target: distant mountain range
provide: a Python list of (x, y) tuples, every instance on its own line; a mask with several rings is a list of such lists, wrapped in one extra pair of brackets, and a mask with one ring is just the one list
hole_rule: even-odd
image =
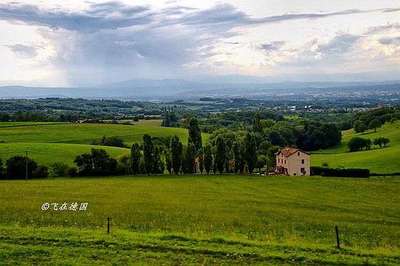
[(192, 100), (207, 96), (220, 97), (230, 97), (265, 98), (273, 96), (296, 95), (328, 93), (330, 94), (353, 93), (357, 94), (390, 93), (400, 94), (400, 81), (380, 82), (294, 82), (268, 83), (259, 81), (245, 82), (228, 82), (226, 78), (220, 81), (214, 80), (211, 82), (191, 81), (175, 79), (153, 80), (142, 79), (140, 80), (132, 80), (93, 87), (38, 87), (16, 86), (4, 86), (0, 87), (0, 98), (47, 98), (51, 97), (64, 98), (85, 98), (108, 99), (145, 100), (172, 100), (181, 99)]

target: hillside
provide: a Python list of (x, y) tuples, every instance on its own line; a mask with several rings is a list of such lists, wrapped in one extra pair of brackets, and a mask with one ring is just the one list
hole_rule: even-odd
[[(220, 264), (293, 265), (398, 265), (400, 261), (399, 255), (400, 223), (399, 180), (394, 178), (350, 179), (311, 177), (290, 177), (276, 176), (266, 177), (223, 175), (219, 176), (156, 176), (56, 179), (22, 181), (0, 181), (0, 249), (4, 249), (0, 256), (0, 261), (23, 261), (27, 264), (42, 264), (50, 261), (54, 264), (109, 264), (111, 259), (115, 265), (139, 264), (186, 265), (194, 264), (216, 265)], [(88, 211), (39, 211), (43, 202), (75, 202), (89, 202)], [(339, 225), (343, 250), (335, 249), (334, 225)], [(111, 235), (106, 234), (106, 217), (112, 217)]]
[[(356, 133), (352, 130), (343, 131), (342, 137), (343, 136), (341, 145), (337, 147), (312, 153), (311, 162), (313, 166), (320, 166), (324, 163), (327, 163), (331, 167), (340, 167), (367, 168), (376, 173), (400, 173), (400, 121), (393, 123), (387, 123), (381, 128), (377, 129), (377, 133), (372, 130), (362, 133)], [(355, 136), (365, 138), (373, 139), (379, 137), (385, 137), (390, 139), (390, 143), (389, 147), (380, 149), (376, 148), (366, 151), (352, 152), (348, 152), (347, 144), (350, 139)]]
[[(71, 165), (76, 155), (90, 151), (91, 148), (101, 148), (105, 149), (114, 157), (119, 157), (128, 154), (129, 150), (125, 148), (108, 147), (91, 145), (92, 141), (101, 139), (104, 136), (117, 136), (123, 139), (128, 146), (136, 142), (141, 142), (144, 134), (148, 134), (154, 137), (164, 137), (176, 135), (185, 143), (187, 140), (187, 130), (182, 128), (165, 128), (160, 126), (160, 121), (156, 120), (142, 121), (134, 125), (106, 124), (89, 124), (67, 123), (47, 123), (43, 122), (35, 123), (30, 122), (0, 123), (0, 142), (5, 142), (0, 144), (0, 158), (5, 160), (14, 155), (24, 155), (27, 150), (29, 156), (41, 163), (46, 164), (50, 164), (56, 162), (64, 162)], [(208, 134), (204, 134), (204, 142), (208, 138)]]

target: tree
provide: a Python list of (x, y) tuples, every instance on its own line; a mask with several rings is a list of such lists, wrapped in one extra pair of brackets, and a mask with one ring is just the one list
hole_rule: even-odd
[(356, 121), (355, 121), (354, 125), (354, 129), (356, 133), (360, 133), (366, 131), (367, 129), (367, 127), (363, 121), (359, 120), (358, 120)]
[(143, 150), (144, 160), (145, 172), (149, 175), (151, 174), (154, 168), (154, 147), (151, 136), (150, 136), (147, 134), (146, 133), (143, 137)]
[(173, 136), (171, 139), (170, 144), (171, 159), (171, 163), (174, 175), (175, 174), (179, 174), (181, 169), (182, 163), (182, 158), (183, 146), (178, 137), (177, 136)]
[(390, 141), (388, 138), (380, 137), (379, 137), (375, 139), (374, 138), (373, 143), (374, 145), (378, 145), (381, 148), (386, 146)]
[(240, 142), (235, 142), (233, 146), (234, 159), (235, 165), (234, 169), (235, 173), (243, 173), (245, 165), (245, 162), (243, 157), (244, 151), (244, 149), (243, 144), (242, 146)]
[(202, 147), (202, 144), (201, 131), (199, 127), (198, 120), (195, 118), (191, 118), (189, 123), (188, 130), (188, 143), (192, 143), (194, 146), (196, 155), (199, 152)]
[(226, 151), (225, 142), (223, 138), (222, 137), (218, 137), (216, 141), (216, 146), (215, 161), (215, 165), (214, 169), (219, 171), (220, 175), (221, 174), (223, 173), (226, 160)]
[(161, 174), (164, 172), (164, 163), (161, 159), (161, 149), (160, 147), (156, 147), (154, 148), (153, 159), (153, 168), (152, 173)]
[(197, 157), (198, 161), (198, 165), (200, 173), (202, 174), (204, 171), (204, 155), (203, 148), (201, 148), (199, 152)]
[(207, 145), (204, 150), (204, 167), (207, 174), (209, 174), (211, 170), (213, 164), (213, 160), (211, 148), (209, 145)]
[(367, 150), (369, 150), (371, 146), (372, 143), (370, 139), (365, 139), (358, 137), (353, 137), (348, 143), (348, 147), (350, 151), (350, 152), (359, 151), (363, 149), (364, 148)]
[(131, 148), (131, 170), (134, 175), (139, 174), (140, 172), (140, 160), (142, 156), (140, 145), (136, 143), (134, 143)]
[(382, 125), (381, 121), (375, 118), (376, 119), (371, 120), (368, 125), (369, 130), (370, 129), (374, 129), (375, 133), (377, 129), (378, 128), (382, 126)]
[(7, 160), (6, 165), (6, 172), (7, 178), (14, 179), (21, 179), (26, 178), (26, 174), (27, 174), (27, 178), (32, 178), (33, 176), (33, 172), (35, 171), (38, 166), (36, 162), (30, 158), (29, 157), (19, 156), (14, 156)]
[(260, 114), (258, 111), (255, 115), (253, 122), (253, 131), (256, 132), (261, 132), (263, 131), (263, 127), (262, 127)]
[(3, 163), (0, 157), (0, 179), (3, 178), (4, 174), (5, 175), (3, 167)]
[(246, 162), (248, 169), (249, 173), (252, 173), (254, 169), (257, 159), (256, 141), (255, 140), (254, 134), (250, 133), (247, 133), (245, 137), (244, 142), (245, 149), (244, 158)]
[(46, 166), (40, 165), (32, 172), (32, 176), (35, 178), (44, 178), (48, 177), (49, 174), (48, 169)]
[(194, 144), (190, 143), (189, 143), (186, 149), (184, 161), (184, 172), (187, 173), (195, 173), (196, 169), (196, 161), (195, 163), (196, 155), (196, 150)]
[(259, 173), (261, 173), (261, 168), (262, 168), (266, 165), (267, 161), (267, 159), (265, 155), (260, 155), (257, 157), (257, 161), (255, 167), (258, 168)]
[(91, 176), (95, 175), (104, 176), (109, 175), (116, 174), (117, 166), (117, 161), (109, 156), (105, 150), (101, 149), (92, 149), (90, 153), (87, 153), (77, 156), (74, 161), (78, 168), (79, 175), (86, 176)]

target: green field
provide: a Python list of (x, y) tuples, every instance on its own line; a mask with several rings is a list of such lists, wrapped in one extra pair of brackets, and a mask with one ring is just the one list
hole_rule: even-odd
[[(333, 265), (351, 264), (396, 265), (400, 264), (400, 180), (395, 178), (349, 179), (310, 177), (202, 176), (190, 176), (174, 177), (169, 176), (145, 177), (57, 179), (22, 181), (0, 181), (0, 262), (18, 263), (79, 264), (183, 264), (231, 264), (290, 265), (294, 264)], [(40, 211), (43, 202), (76, 202), (89, 202), (89, 209), (85, 212), (72, 212)], [(334, 225), (339, 225), (343, 248), (339, 250), (335, 249)], [(105, 226), (106, 217), (112, 217), (112, 234), (107, 236)]]
[[(366, 168), (375, 173), (400, 173), (400, 122), (396, 122), (394, 123), (387, 123), (381, 128), (377, 129), (377, 133), (372, 130), (364, 133), (354, 133), (353, 130), (344, 131), (341, 145), (337, 147), (316, 152), (312, 154), (311, 159), (312, 166), (320, 166), (324, 163), (327, 163), (331, 167), (362, 168)], [(347, 145), (348, 141), (355, 136), (372, 139), (379, 137), (385, 137), (390, 139), (390, 146), (382, 149), (375, 148), (367, 151), (352, 152), (348, 152)]]
[[(49, 165), (56, 162), (63, 162), (71, 164), (77, 155), (90, 151), (91, 148), (104, 148), (114, 157), (119, 157), (129, 153), (128, 149), (121, 148), (96, 146), (90, 145), (93, 140), (98, 140), (104, 136), (117, 136), (122, 138), (128, 146), (135, 142), (141, 142), (144, 134), (148, 134), (154, 137), (164, 137), (176, 135), (185, 143), (187, 140), (187, 130), (182, 128), (168, 128), (160, 127), (160, 120), (146, 120), (133, 125), (109, 124), (81, 124), (77, 123), (13, 122), (0, 123), (0, 158), (6, 160), (10, 157), (16, 155), (25, 155), (26, 150), (29, 156), (43, 164)], [(207, 140), (208, 135), (204, 133), (204, 141)]]

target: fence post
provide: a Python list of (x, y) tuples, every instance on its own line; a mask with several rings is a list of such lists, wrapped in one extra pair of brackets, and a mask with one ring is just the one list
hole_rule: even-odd
[(107, 234), (109, 234), (111, 230), (111, 219), (109, 216), (107, 219)]
[(335, 225), (336, 239), (336, 245), (337, 243), (336, 247), (339, 249), (341, 248), (340, 245), (339, 230), (337, 225)]

